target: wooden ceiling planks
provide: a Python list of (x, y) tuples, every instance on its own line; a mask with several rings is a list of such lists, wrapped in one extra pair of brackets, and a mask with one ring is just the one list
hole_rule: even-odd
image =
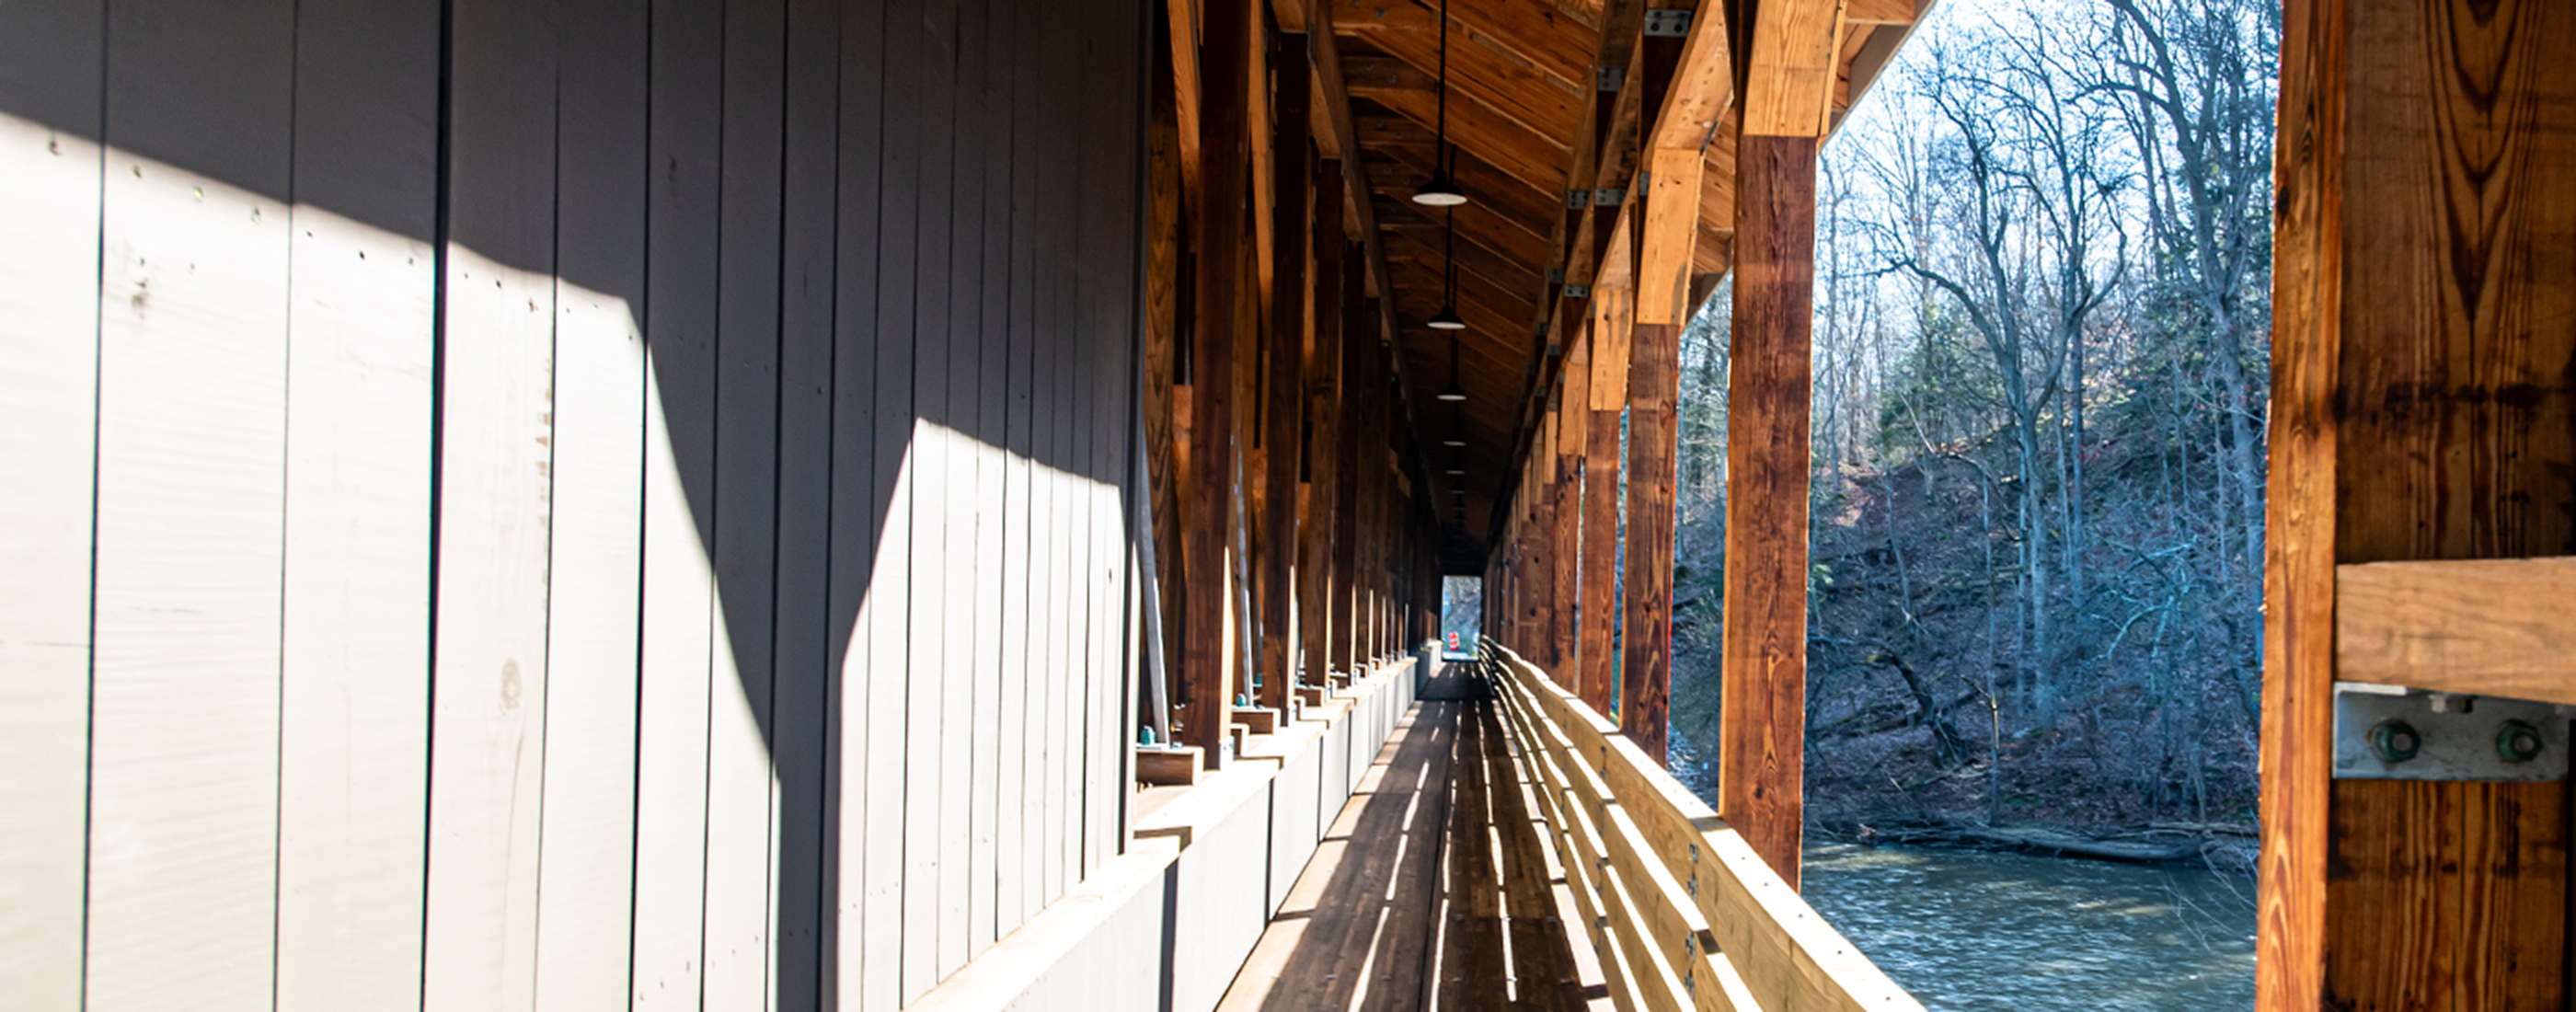
[[(1668, 308), (1643, 315), (1687, 317), (1731, 266), (1736, 140), (1749, 105), (1757, 128), (1820, 136), (1859, 97), (1928, 4), (1925, 0), (1777, 0), (1792, 16), (1763, 31), (1729, 31), (1729, 9), (1757, 6), (1728, 0), (1449, 0), (1449, 140), (1454, 145), (1453, 176), (1472, 202), (1457, 212), (1458, 310), (1471, 326), (1462, 336), (1460, 380), (1472, 399), (1460, 415), (1472, 446), (1455, 458), (1500, 465), (1520, 453), (1558, 372), (1552, 346), (1579, 332), (1589, 312), (1582, 299), (1565, 299), (1564, 283), (1634, 284), (1646, 278), (1594, 278), (1596, 255), (1622, 227), (1651, 249), (1653, 286)], [(1419, 447), (1443, 460), (1447, 421), (1430, 395), (1449, 380), (1447, 342), (1421, 324), (1441, 304), (1446, 262), (1438, 218), (1407, 199), (1432, 173), (1439, 116), (1439, 3), (1413, 0), (1273, 0), (1284, 25), (1292, 15), (1331, 44), (1316, 46), (1317, 88), (1336, 127), (1327, 150), (1342, 152), (1355, 199), (1350, 211), (1371, 237), (1372, 270)], [(1675, 177), (1694, 171), (1693, 197), (1657, 202), (1655, 221), (1628, 221), (1634, 198), (1596, 204), (1588, 191), (1629, 192), (1658, 154)], [(1644, 44), (1639, 30), (1649, 7), (1692, 10), (1689, 37)], [(1469, 531), (1485, 537), (1505, 479), (1470, 482)], [(1768, 81), (1749, 96), (1736, 92), (1747, 73)], [(1444, 524), (1454, 516), (1443, 494), (1437, 511)], [(1568, 208), (1569, 191), (1588, 197)]]

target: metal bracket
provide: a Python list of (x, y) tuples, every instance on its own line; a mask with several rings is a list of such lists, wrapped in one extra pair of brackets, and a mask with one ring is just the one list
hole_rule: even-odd
[(1643, 34), (1647, 37), (1686, 37), (1693, 20), (1693, 12), (1688, 9), (1651, 9), (1645, 12)]
[(1564, 281), (1564, 273), (1562, 267), (1551, 267), (1548, 272), (1548, 282), (1551, 284), (1562, 284)]
[(1573, 188), (1566, 191), (1565, 205), (1570, 210), (1579, 210), (1587, 206), (1589, 199), (1588, 191), (1578, 188)]
[(1604, 92), (1615, 92), (1619, 90), (1624, 80), (1625, 66), (1605, 66), (1597, 69), (1596, 80), (1597, 90)]
[(2548, 703), (2423, 691), (2405, 687), (2341, 681), (2335, 683), (2334, 779), (2537, 782), (2565, 779), (2569, 773), (2570, 708)]
[(1621, 204), (1625, 195), (1625, 190), (1618, 188), (1601, 188), (1593, 191), (1593, 202), (1595, 206), (1617, 207)]
[(1590, 286), (1585, 284), (1566, 284), (1563, 290), (1564, 297), (1579, 299), (1588, 298), (1590, 293)]

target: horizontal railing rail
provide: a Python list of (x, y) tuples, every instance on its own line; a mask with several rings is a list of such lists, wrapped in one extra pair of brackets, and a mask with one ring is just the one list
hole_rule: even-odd
[(1610, 722), (1515, 653), (1488, 642), (1485, 664), (1557, 850), (1606, 976), (1612, 1000), (1623, 1012), (1705, 1010), (1920, 1012), (1921, 1006), (1824, 920), (1716, 814)]

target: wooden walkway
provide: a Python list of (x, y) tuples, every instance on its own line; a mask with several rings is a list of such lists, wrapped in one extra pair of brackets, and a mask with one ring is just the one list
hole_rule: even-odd
[(1603, 978), (1587, 944), (1563, 929), (1572, 908), (1563, 877), (1533, 820), (1535, 810), (1489, 690), (1478, 676), (1453, 674), (1435, 678), (1378, 756), (1219, 1005), (1220, 1012), (1609, 1007)]

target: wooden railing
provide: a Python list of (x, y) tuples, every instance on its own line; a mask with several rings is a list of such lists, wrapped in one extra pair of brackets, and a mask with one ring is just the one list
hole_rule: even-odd
[(1614, 1001), (1621, 1010), (1760, 1010), (1770, 1012), (1921, 1010), (1921, 1006), (1819, 916), (1717, 815), (1607, 720), (1510, 650), (1488, 645), (1485, 665), (1514, 736), (1578, 906), (1582, 907)]

